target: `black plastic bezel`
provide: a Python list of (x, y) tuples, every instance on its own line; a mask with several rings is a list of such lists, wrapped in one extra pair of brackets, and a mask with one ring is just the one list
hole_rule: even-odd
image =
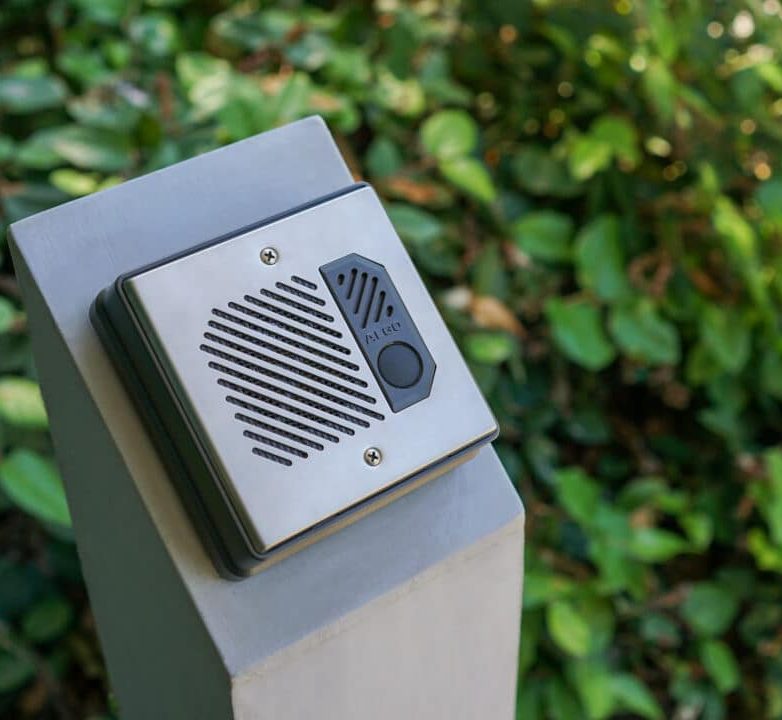
[(194, 526), (219, 573), (225, 578), (235, 580), (248, 576), (270, 561), (284, 557), (324, 534), (345, 524), (354, 516), (417, 485), (421, 481), (497, 436), (496, 430), (467, 447), (447, 456), (424, 472), (412, 475), (308, 529), (264, 553), (254, 550), (205, 453), (192, 432), (141, 328), (124, 291), (127, 282), (133, 277), (181, 258), (365, 187), (366, 183), (359, 183), (286, 212), (242, 228), (119, 276), (116, 281), (97, 296), (90, 309), (91, 321), (143, 420)]

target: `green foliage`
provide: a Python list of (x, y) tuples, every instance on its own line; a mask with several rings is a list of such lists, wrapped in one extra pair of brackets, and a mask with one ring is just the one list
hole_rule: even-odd
[(573, 224), (568, 216), (553, 211), (544, 210), (527, 213), (513, 225), (513, 238), (518, 248), (537, 260), (564, 261), (570, 259)]
[[(462, 1), (252, 0), (4, 0), (0, 9), (0, 231), (17, 219), (311, 113), (323, 114), (337, 136), (354, 171), (374, 184), (448, 321), (502, 426), (497, 448), (528, 509), (524, 628), (520, 654), (519, 717), (525, 720), (626, 718), (782, 718), (782, 324), (782, 166), (782, 65), (778, 3), (616, 0), (609, 3), (517, 0)], [(0, 716), (46, 717), (66, 706), (73, 717), (108, 716), (107, 691), (70, 536), (67, 506), (51, 457), (45, 414), (30, 357), (25, 315), (5, 247), (0, 245), (0, 538)]]
[(17, 448), (0, 462), (0, 487), (15, 504), (43, 522), (62, 527), (70, 527), (70, 517), (60, 478), (52, 462), (29, 450)]
[(550, 323), (553, 338), (559, 349), (567, 358), (580, 365), (591, 370), (602, 370), (615, 359), (615, 350), (609, 341), (604, 330), (600, 311), (592, 302), (578, 298), (563, 299), (556, 297), (549, 300), (546, 305), (546, 314)]
[[(0, 417), (11, 426), (23, 427), (42, 430), (48, 428), (48, 422), (39, 387), (33, 380), (22, 377), (9, 376), (0, 378)], [(10, 323), (5, 332), (12, 330), (12, 323)]]

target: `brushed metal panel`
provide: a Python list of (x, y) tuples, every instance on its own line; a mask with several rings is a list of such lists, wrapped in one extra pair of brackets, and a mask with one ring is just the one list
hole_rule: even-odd
[[(150, 339), (177, 398), (215, 466), (224, 487), (258, 553), (266, 551), (309, 528), (493, 435), (497, 426), (435, 306), (373, 191), (366, 187), (136, 275), (126, 282), (127, 293), (146, 334)], [(322, 310), (334, 317), (333, 329), (342, 336), (335, 341), (351, 350), (345, 358), (359, 368), (352, 373), (366, 384), (365, 393), (378, 399), (375, 408), (386, 417), (383, 421), (371, 420), (368, 427), (353, 426), (354, 435), (344, 437), (313, 457), (288, 466), (267, 462), (253, 454), (234, 417), (237, 408), (226, 402), (226, 388), (217, 384), (218, 377), (200, 347), (213, 310), (286, 282), (296, 275), (318, 284), (325, 303)], [(384, 265), (402, 296), (438, 368), (429, 398), (399, 413), (392, 413), (333, 299), (324, 290), (318, 267), (354, 251)], [(364, 449), (373, 446), (383, 451), (383, 462), (375, 468), (363, 462)], [(277, 264), (265, 265), (259, 261), (260, 250), (272, 246), (281, 254)], [(284, 402), (307, 412), (307, 404), (291, 397)], [(274, 330), (295, 342), (301, 337), (283, 328)], [(339, 410), (338, 404), (318, 398), (319, 403)], [(235, 383), (254, 389), (238, 378)]]

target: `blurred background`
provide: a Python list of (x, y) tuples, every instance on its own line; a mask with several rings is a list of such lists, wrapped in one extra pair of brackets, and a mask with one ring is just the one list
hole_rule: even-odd
[[(782, 719), (782, 174), (782, 6), (778, 0), (459, 1), (2, 0), (0, 4), (0, 231), (27, 215), (309, 114), (325, 116), (356, 176), (374, 183), (497, 414), (503, 432), (496, 447), (529, 512), (519, 703), (519, 719)], [(104, 720), (117, 717), (85, 592), (29, 347), (25, 314), (4, 240), (0, 240), (0, 717)]]

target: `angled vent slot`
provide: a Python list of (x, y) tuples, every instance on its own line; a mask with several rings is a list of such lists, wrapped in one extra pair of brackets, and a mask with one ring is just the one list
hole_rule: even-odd
[(267, 301), (249, 295), (245, 295), (244, 300), (249, 303), (262, 309), (273, 313), (287, 320), (304, 325), (315, 331), (338, 339), (342, 337), (342, 333), (315, 321), (302, 315), (280, 307)]
[(315, 450), (324, 451), (324, 445), (298, 434), (288, 431), (276, 426), (240, 413), (236, 413), (235, 418), (243, 422), (277, 435)]
[[(279, 451), (301, 458), (307, 458), (308, 454), (304, 451), (271, 438), (246, 429), (243, 434), (245, 437), (274, 448)], [(252, 449), (255, 453), (256, 448)]]
[[(252, 412), (260, 416), (265, 417), (285, 425), (295, 428), (304, 432), (333, 443), (339, 443), (339, 437), (321, 430), (312, 426), (263, 407), (258, 406), (236, 397), (230, 395), (225, 398), (228, 403)], [(249, 422), (248, 416), (239, 417), (238, 413), (235, 417), (245, 422)]]
[(240, 303), (234, 302), (229, 302), (228, 305), (230, 309), (237, 311), (253, 318), (266, 324), (277, 328), (293, 335), (300, 337), (309, 342), (321, 345), (332, 351), (346, 355), (351, 355), (351, 350), (343, 345), (338, 344), (321, 336), (292, 325), (268, 314), (254, 310)]
[(253, 454), (257, 455), (263, 458), (282, 465), (290, 467), (293, 463), (290, 459), (277, 455), (258, 447), (254, 447), (252, 450)]
[(317, 306), (325, 306), (326, 302), (322, 298), (318, 297), (282, 282), (278, 282), (274, 284), (276, 288), (304, 300)]
[(295, 275), (291, 277), (291, 281), (297, 284), (307, 288), (311, 290), (317, 290), (318, 288), (317, 284)]
[[(304, 410), (272, 396), (267, 395), (229, 381), (221, 378), (217, 383), (223, 387), (262, 403), (287, 412), (346, 435), (352, 436), (356, 433), (352, 428), (342, 425), (322, 416), (309, 411)], [(245, 409), (254, 409), (254, 406), (250, 405)]]
[(300, 312), (310, 315), (324, 321), (332, 323), (335, 321), (334, 316), (313, 308), (290, 298), (279, 293), (274, 292), (264, 288), (259, 292), (263, 296), (269, 298), (277, 302), (288, 306), (294, 308)]
[(272, 339), (278, 343), (287, 345), (353, 371), (358, 371), (359, 367), (356, 363), (348, 361), (301, 341), (293, 339), (239, 316), (217, 309), (211, 310), (215, 316)]

